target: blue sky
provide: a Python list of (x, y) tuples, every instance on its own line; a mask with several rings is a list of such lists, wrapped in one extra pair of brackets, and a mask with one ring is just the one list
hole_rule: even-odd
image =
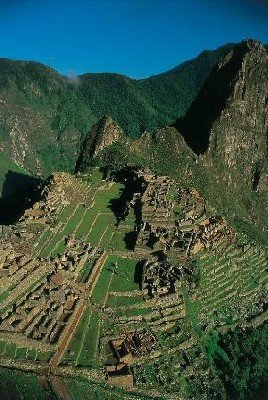
[(74, 75), (86, 72), (117, 72), (136, 78), (144, 77), (165, 71), (188, 59), (192, 58), (205, 49), (214, 49), (227, 42), (238, 42), (250, 36), (268, 44), (268, 1), (264, 0), (146, 0), (0, 0), (0, 57), (39, 61), (50, 66), (67, 75)]

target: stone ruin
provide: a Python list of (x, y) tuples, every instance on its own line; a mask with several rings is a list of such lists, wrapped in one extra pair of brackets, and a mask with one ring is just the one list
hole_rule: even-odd
[(80, 177), (71, 175), (71, 174), (63, 172), (57, 172), (52, 174), (43, 188), (40, 196), (40, 200), (34, 204), (32, 208), (26, 210), (24, 214), (20, 219), (21, 222), (30, 222), (49, 223), (53, 217), (60, 211), (63, 205), (72, 204), (83, 204), (89, 207), (92, 203), (96, 189), (92, 189), (88, 183), (84, 183)]
[(175, 182), (168, 178), (146, 175), (148, 185), (141, 199), (142, 207), (142, 222), (140, 231), (137, 240), (135, 250), (141, 254), (147, 254), (153, 251), (161, 251), (168, 252), (171, 250), (177, 252), (177, 256), (182, 260), (195, 255), (203, 250), (212, 248), (226, 239), (230, 241), (234, 236), (234, 231), (221, 217), (209, 215), (206, 210), (206, 205), (204, 200), (195, 189), (190, 190), (180, 188)]
[[(76, 240), (69, 236), (66, 240), (66, 248), (63, 254), (55, 258), (46, 259), (33, 257), (31, 255), (19, 254), (15, 252), (11, 244), (5, 243), (1, 245), (3, 250), (0, 256), (0, 288), (4, 278), (6, 286), (14, 288), (19, 287), (19, 293), (13, 290), (6, 299), (1, 304), (1, 308), (0, 313), (1, 317), (0, 330), (4, 331), (21, 333), (32, 339), (42, 340), (49, 343), (55, 343), (58, 339), (64, 327), (67, 323), (75, 308), (77, 302), (80, 297), (83, 290), (83, 286), (79, 287), (78, 279), (79, 273), (94, 251), (90, 245), (81, 240)], [(29, 281), (30, 275), (35, 283)]]
[(143, 267), (142, 280), (142, 290), (145, 296), (154, 297), (162, 297), (166, 295), (175, 294), (180, 287), (180, 283), (181, 271), (178, 266), (173, 266), (166, 258), (162, 253), (161, 256), (157, 255), (151, 256), (145, 263)]
[(139, 357), (147, 355), (155, 348), (156, 344), (156, 340), (153, 334), (150, 334), (146, 332), (139, 332), (135, 331), (126, 334), (124, 338), (116, 339), (110, 341), (109, 344), (116, 360), (116, 362), (110, 365), (105, 365), (104, 368), (107, 380), (109, 384), (116, 385), (130, 389), (132, 388), (134, 384), (133, 375), (130, 367), (129, 366), (132, 362), (134, 357)]

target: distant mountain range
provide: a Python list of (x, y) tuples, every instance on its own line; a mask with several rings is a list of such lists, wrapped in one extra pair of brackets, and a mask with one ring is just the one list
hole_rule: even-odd
[(105, 115), (110, 116), (117, 121), (127, 135), (138, 138), (144, 131), (150, 131), (168, 124), (172, 124), (179, 117), (185, 114), (201, 87), (220, 57), (224, 56), (234, 45), (228, 44), (214, 51), (204, 51), (198, 57), (179, 66), (165, 73), (142, 80), (135, 80), (121, 75), (109, 73), (101, 74), (86, 74), (73, 79), (62, 76), (52, 69), (36, 62), (14, 61), (0, 58), (0, 150), (14, 162), (23, 167), (32, 173), (46, 176), (56, 170), (66, 170), (73, 173), (81, 143), (94, 124)]

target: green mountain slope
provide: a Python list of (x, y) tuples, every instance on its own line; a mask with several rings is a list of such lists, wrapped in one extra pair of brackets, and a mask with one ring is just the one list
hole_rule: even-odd
[(78, 90), (80, 95), (87, 103), (95, 116), (99, 119), (106, 113), (116, 120), (127, 134), (133, 137), (136, 137), (146, 130), (151, 130), (171, 123), (184, 114), (192, 102), (204, 82), (219, 59), (226, 54), (233, 45), (228, 44), (214, 51), (204, 51), (199, 56), (192, 60), (188, 61), (169, 71), (146, 79), (138, 80), (134, 80), (121, 75), (108, 73), (106, 74), (85, 74), (80, 77), (81, 83)]
[(35, 62), (25, 62), (0, 59), (0, 150), (14, 162), (35, 174), (45, 176), (56, 170), (74, 171), (81, 142), (90, 131), (93, 125), (104, 115), (109, 115), (116, 120), (129, 136), (136, 137), (146, 130), (152, 130), (171, 123), (178, 117), (183, 116), (218, 59), (227, 52), (232, 45), (226, 45), (214, 51), (204, 52), (197, 57), (168, 72), (143, 80), (135, 80), (116, 74), (86, 74), (74, 80), (62, 76), (52, 69)]

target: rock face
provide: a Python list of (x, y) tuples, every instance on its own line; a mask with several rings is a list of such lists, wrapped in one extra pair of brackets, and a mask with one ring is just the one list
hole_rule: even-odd
[(247, 40), (237, 45), (218, 63), (205, 83), (183, 119), (178, 120), (175, 126), (198, 157), (198, 163), (195, 172), (195, 181), (202, 193), (216, 208), (221, 210), (238, 228), (252, 235), (263, 241), (267, 235), (268, 210), (267, 195), (267, 139), (268, 117), (268, 60), (267, 49), (259, 42), (252, 40)]
[(114, 143), (123, 139), (123, 132), (119, 125), (110, 117), (105, 117), (100, 120), (98, 124), (95, 125), (92, 131), (92, 135), (94, 139), (93, 158), (95, 157), (103, 150)]
[(77, 163), (77, 170), (83, 171), (90, 165), (93, 159), (97, 157), (97, 155), (107, 147), (117, 142), (125, 142), (126, 138), (121, 128), (111, 117), (105, 116), (98, 123), (94, 125), (92, 129), (86, 137), (82, 146), (82, 150), (79, 159)]
[[(268, 55), (266, 50), (259, 42), (249, 41), (243, 43), (242, 49), (245, 51), (242, 61), (240, 69), (236, 75), (233, 87), (225, 109), (221, 113), (218, 123), (212, 128), (210, 138), (208, 153), (208, 158), (212, 159), (215, 164), (221, 162), (227, 169), (226, 182), (229, 187), (235, 182), (235, 176), (239, 175), (244, 181), (246, 185), (254, 190), (258, 189), (260, 177), (264, 173), (264, 164), (267, 157), (268, 100)], [(231, 53), (232, 57), (236, 57), (235, 52)], [(224, 65), (219, 64), (219, 68), (224, 68)]]
[(228, 187), (239, 186), (238, 177), (240, 182), (243, 181), (246, 187), (254, 190), (258, 190), (260, 180), (264, 180), (262, 175), (265, 174), (265, 161), (267, 157), (268, 98), (268, 58), (267, 51), (263, 45), (253, 40), (243, 42), (230, 51), (228, 55), (219, 62), (202, 88), (185, 117), (177, 122), (176, 126), (183, 134), (187, 142), (196, 154), (203, 155), (199, 158), (206, 166), (213, 167), (217, 170)]

